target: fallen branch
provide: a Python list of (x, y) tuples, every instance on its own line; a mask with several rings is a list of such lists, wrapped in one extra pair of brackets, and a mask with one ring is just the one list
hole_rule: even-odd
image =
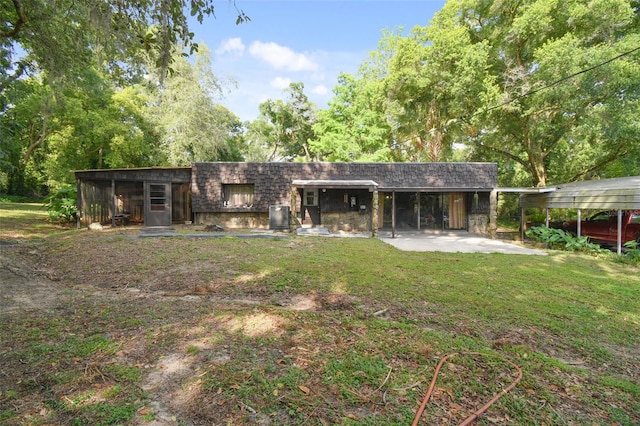
[[(523, 376), (522, 370), (519, 366), (507, 359), (501, 358), (510, 364), (517, 370), (518, 374), (517, 378), (506, 388), (496, 395), (487, 403), (464, 420), (459, 426), (466, 426), (472, 423), (492, 405), (496, 401), (516, 386)], [(440, 370), (448, 358), (458, 355), (458, 353), (452, 353), (443, 357), (437, 365), (432, 381), (420, 407), (417, 412), (413, 422), (411, 426), (417, 426), (419, 421), (435, 387), (436, 381)], [(476, 355), (490, 356), (492, 355), (474, 352), (470, 352), (469, 354)]]

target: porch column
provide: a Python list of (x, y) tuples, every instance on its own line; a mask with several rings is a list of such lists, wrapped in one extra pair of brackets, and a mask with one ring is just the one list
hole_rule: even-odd
[(112, 207), (111, 216), (111, 226), (115, 228), (115, 215), (117, 211), (117, 196), (115, 192), (115, 179), (112, 179), (111, 182)]
[(392, 238), (395, 238), (396, 212), (395, 195), (395, 191), (393, 191), (392, 194)]
[(76, 219), (76, 225), (77, 229), (80, 229), (83, 216), (84, 212), (83, 208), (82, 185), (81, 187), (80, 179), (76, 179), (76, 192), (77, 196), (76, 205), (77, 212)]
[(497, 204), (498, 206), (497, 197), (497, 190), (493, 189), (490, 193), (490, 202), (489, 225), (489, 232), (491, 240), (497, 238)]
[(371, 225), (372, 229), (372, 237), (376, 237), (378, 233), (378, 221), (379, 207), (378, 202), (379, 204), (379, 198), (378, 200), (379, 194), (377, 188), (373, 190), (372, 207), (372, 219), (371, 217), (372, 223)]
[(420, 192), (418, 192), (416, 193), (417, 205), (417, 230), (420, 231), (421, 227), (420, 218), (421, 220), (420, 201)]
[(297, 187), (292, 186), (290, 196), (290, 221), (289, 223), (290, 231), (294, 232), (297, 228), (296, 224), (297, 212)]

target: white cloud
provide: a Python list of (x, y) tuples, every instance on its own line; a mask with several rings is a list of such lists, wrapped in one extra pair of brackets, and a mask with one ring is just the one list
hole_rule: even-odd
[(290, 78), (277, 77), (270, 82), (270, 86), (279, 89), (287, 89), (292, 81)]
[(316, 85), (311, 89), (311, 93), (318, 95), (325, 95), (329, 93), (329, 89), (326, 86), (322, 85)]
[(219, 45), (215, 52), (217, 54), (221, 55), (225, 53), (234, 53), (241, 54), (244, 52), (245, 46), (242, 42), (241, 38), (231, 38), (222, 41)]
[(273, 42), (265, 43), (258, 41), (254, 41), (249, 48), (249, 53), (255, 57), (264, 61), (274, 68), (279, 70), (300, 71), (315, 71), (319, 66), (304, 54), (297, 53), (287, 47), (281, 46)]

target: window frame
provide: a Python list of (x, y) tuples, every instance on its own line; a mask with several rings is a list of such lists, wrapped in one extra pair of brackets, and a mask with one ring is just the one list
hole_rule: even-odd
[(255, 200), (255, 184), (249, 183), (245, 183), (241, 184), (222, 184), (222, 203), (224, 208), (250, 208), (254, 206)]
[[(317, 188), (304, 188), (303, 193), (303, 205), (306, 206), (318, 206), (318, 198), (319, 200), (318, 192), (319, 192)], [(312, 196), (311, 203), (309, 203), (309, 196)]]

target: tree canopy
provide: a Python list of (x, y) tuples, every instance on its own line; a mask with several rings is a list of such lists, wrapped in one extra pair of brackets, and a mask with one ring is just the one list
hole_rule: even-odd
[(304, 93), (304, 83), (291, 83), (285, 91), (286, 100), (274, 100), (270, 99), (260, 104), (260, 117), (250, 125), (248, 135), (248, 146), (251, 150), (251, 155), (263, 158), (267, 161), (287, 161), (298, 160), (311, 161), (315, 159), (309, 146), (309, 142), (314, 136), (313, 125), (316, 121), (317, 113), (316, 105), (312, 103)]
[[(194, 35), (189, 26), (189, 17), (194, 16), (200, 23), (214, 13), (214, 0), (152, 0), (148, 1), (128, 0), (5, 0), (0, 5), (0, 92), (26, 72), (47, 72), (51, 83), (76, 75), (74, 71), (98, 64), (100, 71), (116, 78), (134, 77), (149, 64), (154, 64), (163, 73), (171, 66), (174, 46), (181, 45), (190, 53), (197, 51), (198, 45), (194, 41)], [(237, 24), (251, 19), (242, 11), (238, 9)]]
[[(391, 158), (396, 161), (448, 161), (455, 159), (499, 162), (506, 184), (537, 186), (602, 176), (639, 173), (640, 153), (640, 26), (640, 7), (638, 1), (618, 0), (598, 0), (587, 3), (582, 0), (449, 0), (427, 26), (413, 28), (405, 37), (401, 32), (385, 34), (376, 53), (355, 77), (342, 75), (328, 110), (321, 112), (316, 127), (317, 139), (311, 145), (326, 159), (342, 162), (364, 157), (362, 143), (376, 141), (374, 152), (391, 154), (371, 158)], [(453, 150), (461, 146), (467, 147), (465, 151)]]
[[(482, 0), (449, 1), (427, 29), (432, 49), (443, 36), (454, 37), (461, 46), (445, 49), (443, 53), (463, 52), (454, 61), (459, 70), (450, 76), (447, 85), (454, 81), (466, 89), (459, 91), (447, 90), (455, 106), (462, 105), (456, 112), (467, 135), (463, 141), (471, 146), (476, 158), (496, 157), (520, 167), (528, 177), (528, 184), (543, 186), (549, 183), (588, 178), (602, 171), (613, 162), (628, 155), (638, 155), (640, 136), (639, 108), (640, 82), (640, 35), (638, 31), (637, 11), (629, 1), (617, 0), (580, 1), (538, 0), (497, 2)], [(439, 102), (439, 111), (446, 111), (452, 102)], [(435, 63), (427, 61), (424, 67), (431, 67)], [(436, 68), (444, 68), (436, 62)]]
[[(197, 44), (188, 25), (191, 15), (200, 22), (214, 14), (214, 0), (85, 0), (15, 0), (0, 2), (0, 190), (12, 192), (42, 192), (70, 181), (73, 169), (187, 164), (200, 161), (497, 161), (503, 186), (540, 186), (569, 181), (640, 174), (640, 2), (636, 0), (449, 0), (428, 25), (383, 34), (377, 50), (371, 53), (355, 74), (341, 73), (327, 108), (319, 111), (304, 93), (304, 83), (292, 83), (284, 92), (284, 98), (262, 102), (258, 119), (242, 124), (236, 115), (220, 104), (225, 88), (214, 74), (208, 48)], [(237, 24), (250, 19), (239, 8)]]
[[(46, 192), (48, 188), (63, 185), (73, 180), (72, 170), (91, 168), (134, 167), (171, 164), (179, 165), (198, 160), (241, 159), (238, 146), (242, 144), (241, 125), (235, 115), (217, 104), (220, 88), (211, 68), (208, 49), (194, 42), (194, 35), (188, 24), (191, 17), (201, 22), (207, 17), (213, 17), (214, 0), (153, 0), (149, 1), (117, 0), (12, 0), (0, 2), (0, 188), (11, 193)], [(199, 47), (202, 52), (192, 67), (185, 57), (195, 54)], [(242, 10), (237, 9), (239, 23), (249, 20)], [(171, 106), (166, 100), (173, 97)]]

